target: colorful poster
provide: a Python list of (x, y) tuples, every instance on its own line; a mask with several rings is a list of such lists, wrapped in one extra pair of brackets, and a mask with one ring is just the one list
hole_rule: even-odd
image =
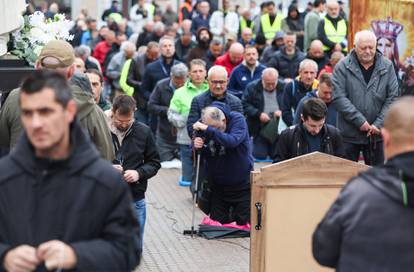
[(397, 74), (402, 78), (407, 75), (407, 71), (412, 68), (414, 57), (414, 0), (350, 0), (350, 45), (353, 45), (353, 38), (355, 33), (361, 30), (368, 29), (372, 30), (377, 37), (377, 49), (393, 62)]

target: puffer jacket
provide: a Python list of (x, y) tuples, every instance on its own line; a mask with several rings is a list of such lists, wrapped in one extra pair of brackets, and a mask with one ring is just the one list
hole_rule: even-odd
[(374, 125), (378, 128), (383, 128), (384, 114), (399, 94), (398, 84), (392, 63), (378, 52), (376, 55), (375, 67), (368, 85), (365, 81), (354, 50), (352, 50), (350, 54), (336, 65), (333, 76), (333, 103), (338, 112), (338, 127), (341, 131), (344, 141), (359, 144), (364, 144), (368, 143), (368, 137), (366, 137), (366, 133), (359, 130), (363, 123), (367, 121), (370, 124)]

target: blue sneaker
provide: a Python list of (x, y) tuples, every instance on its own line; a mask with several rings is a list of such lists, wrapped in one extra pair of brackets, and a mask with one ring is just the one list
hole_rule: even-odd
[(186, 187), (187, 187), (191, 186), (192, 182), (193, 181), (189, 181), (181, 180), (179, 182), (179, 186)]
[(259, 159), (255, 158), (254, 162), (259, 163), (269, 163), (270, 161), (270, 163), (274, 161), (270, 159)]

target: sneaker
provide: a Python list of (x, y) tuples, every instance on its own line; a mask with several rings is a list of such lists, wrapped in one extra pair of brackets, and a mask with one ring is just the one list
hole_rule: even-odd
[(193, 181), (190, 181), (180, 180), (178, 184), (179, 184), (179, 186), (183, 187), (187, 187), (191, 186), (192, 182)]
[(161, 162), (161, 167), (165, 169), (170, 169), (175, 168), (180, 169), (181, 167), (181, 161), (177, 159), (172, 159), (174, 160)]

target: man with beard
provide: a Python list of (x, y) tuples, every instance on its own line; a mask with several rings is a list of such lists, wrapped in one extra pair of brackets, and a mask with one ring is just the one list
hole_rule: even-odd
[(320, 20), (318, 27), (318, 37), (322, 42), (324, 46), (324, 51), (330, 54), (335, 51), (338, 51), (347, 54), (348, 50), (347, 48), (348, 46), (347, 40), (348, 28), (346, 20), (340, 16), (340, 8), (339, 3), (335, 0), (329, 0), (327, 3), (327, 14), (324, 19)]
[(175, 43), (176, 55), (176, 56), (179, 60), (184, 62), (186, 59), (188, 54), (191, 50), (193, 48), (197, 45), (196, 44), (192, 39), (192, 33), (189, 31), (183, 31), (182, 33), (176, 41)]
[(196, 38), (197, 42), (197, 46), (194, 48), (190, 49), (186, 61), (188, 65), (193, 59), (203, 59), (206, 55), (208, 51), (209, 47), (209, 45), (212, 39), (212, 35), (210, 31), (205, 27), (201, 27), (197, 32)]

